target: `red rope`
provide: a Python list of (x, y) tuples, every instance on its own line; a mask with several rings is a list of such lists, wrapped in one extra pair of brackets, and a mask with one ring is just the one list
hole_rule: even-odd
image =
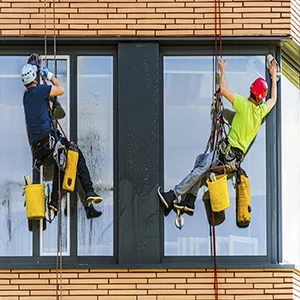
[[(214, 69), (214, 75), (215, 91), (217, 88), (216, 78), (217, 76), (217, 59), (218, 53), (221, 58), (222, 56), (222, 40), (221, 17), (221, 4), (220, 0), (215, 0), (215, 34)], [(218, 283), (217, 264), (216, 241), (215, 219), (214, 212), (212, 212), (212, 229), (213, 239), (214, 273), (214, 280), (215, 300), (218, 300)], [(224, 122), (222, 114), (221, 116), (215, 116), (215, 120), (214, 120), (212, 128), (214, 132), (213, 137), (213, 145), (214, 152), (213, 157), (214, 157), (218, 141), (222, 139), (222, 135), (224, 131)], [(222, 105), (222, 101), (220, 97), (222, 97), (218, 93), (218, 91), (216, 91), (215, 114), (219, 112)], [(215, 138), (215, 132), (216, 126), (219, 121), (219, 126), (216, 139)], [(219, 40), (219, 50), (219, 54), (218, 51), (218, 38)], [(219, 27), (219, 35), (218, 32), (217, 27)], [(216, 119), (219, 118), (219, 120)]]

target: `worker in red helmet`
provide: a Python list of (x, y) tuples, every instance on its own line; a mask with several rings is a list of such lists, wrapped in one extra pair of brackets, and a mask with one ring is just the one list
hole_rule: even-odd
[(165, 208), (166, 217), (173, 208), (185, 212), (190, 215), (194, 214), (195, 202), (199, 188), (203, 185), (203, 181), (205, 173), (210, 167), (214, 168), (218, 165), (219, 161), (235, 169), (242, 162), (249, 147), (256, 136), (262, 123), (263, 118), (269, 113), (276, 103), (277, 97), (277, 66), (275, 58), (270, 65), (269, 69), (272, 80), (271, 98), (264, 103), (261, 101), (266, 97), (268, 90), (267, 82), (263, 78), (259, 78), (254, 81), (250, 87), (250, 94), (248, 99), (229, 90), (225, 77), (226, 61), (220, 58), (219, 64), (220, 74), (220, 93), (229, 101), (236, 112), (233, 118), (230, 131), (227, 137), (218, 146), (217, 156), (218, 160), (213, 160), (213, 152), (199, 155), (196, 159), (193, 170), (171, 190), (167, 192), (163, 192), (159, 186), (158, 191), (158, 195)]

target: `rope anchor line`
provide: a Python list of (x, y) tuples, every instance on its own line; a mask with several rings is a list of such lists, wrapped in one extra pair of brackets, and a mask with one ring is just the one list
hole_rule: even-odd
[[(57, 240), (56, 273), (56, 300), (62, 299), (62, 227), (61, 204), (62, 197), (61, 188), (61, 172), (59, 167), (58, 172), (58, 205), (57, 210), (58, 208), (57, 215), (58, 219), (57, 236)], [(57, 57), (56, 36), (56, 13), (55, 8), (56, 0), (52, 0), (53, 16), (53, 48), (54, 74), (57, 78), (57, 62), (56, 55)], [(47, 0), (44, 0), (44, 52), (45, 66), (48, 67), (47, 50)], [(62, 129), (58, 121), (52, 113), (52, 117), (56, 119), (56, 124)], [(55, 101), (54, 99), (52, 111), (55, 107)], [(62, 130), (63, 134), (65, 135), (64, 131)], [(45, 78), (44, 80), (45, 84), (46, 82)], [(58, 294), (60, 290), (60, 295)], [(60, 276), (59, 275), (60, 270)]]

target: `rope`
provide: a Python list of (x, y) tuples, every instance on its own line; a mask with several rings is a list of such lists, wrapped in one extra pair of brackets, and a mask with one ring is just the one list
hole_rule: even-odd
[[(206, 149), (208, 149), (209, 143), (213, 151), (212, 161), (210, 167), (212, 166), (216, 152), (219, 141), (222, 140), (224, 134), (226, 134), (224, 126), (225, 123), (223, 117), (222, 113), (223, 109), (222, 98), (221, 99), (220, 89), (217, 90), (217, 63), (218, 55), (222, 58), (222, 43), (221, 8), (221, 4), (220, 0), (215, 0), (215, 42), (213, 64), (213, 85), (215, 94), (214, 97), (214, 107), (212, 125), (211, 134), (207, 144)], [(213, 248), (214, 279), (215, 300), (218, 300), (218, 284), (217, 261), (216, 240), (215, 217), (214, 211), (212, 214), (212, 222)], [(219, 42), (219, 54), (218, 51), (218, 40)]]

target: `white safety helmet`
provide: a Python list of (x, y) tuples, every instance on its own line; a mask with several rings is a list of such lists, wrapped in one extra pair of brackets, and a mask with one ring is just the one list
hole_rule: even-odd
[(26, 64), (22, 69), (21, 74), (21, 78), (24, 85), (30, 84), (31, 83), (36, 79), (37, 73), (37, 67), (33, 65), (29, 64)]

